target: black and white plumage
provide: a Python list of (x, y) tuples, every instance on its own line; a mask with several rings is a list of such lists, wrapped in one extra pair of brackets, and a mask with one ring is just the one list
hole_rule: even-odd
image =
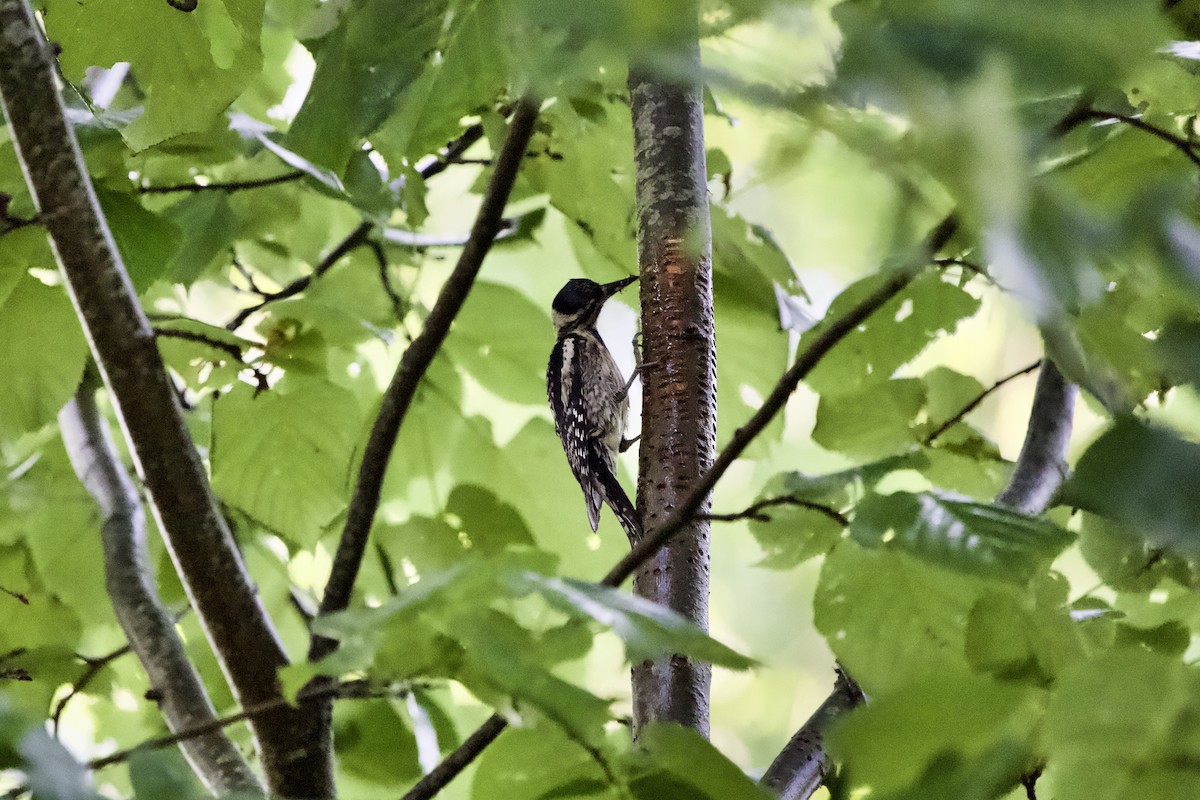
[(572, 471), (584, 492), (589, 522), (594, 532), (598, 527), (601, 503), (606, 501), (631, 539), (640, 538), (642, 527), (636, 509), (616, 477), (616, 457), (622, 446), (628, 409), (627, 384), (595, 327), (600, 311), (607, 299), (637, 279), (629, 278), (603, 285), (587, 279), (574, 279), (568, 282), (554, 299), (552, 307), (557, 340), (551, 354), (547, 374), (547, 388), (556, 428)]

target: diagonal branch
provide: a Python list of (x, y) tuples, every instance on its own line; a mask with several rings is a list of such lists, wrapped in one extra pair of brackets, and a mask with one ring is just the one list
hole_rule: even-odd
[(1043, 359), (1041, 372), (1038, 378), (1025, 439), (1008, 484), (996, 498), (996, 503), (1026, 514), (1040, 514), (1047, 508), (1066, 476), (1066, 454), (1072, 430), (1077, 387), (1068, 382), (1050, 359)]
[(1055, 128), (1056, 133), (1063, 133), (1085, 121), (1119, 122), (1146, 133), (1170, 144), (1178, 150), (1196, 166), (1200, 168), (1200, 157), (1197, 153), (1196, 144), (1173, 132), (1147, 122), (1138, 117), (1086, 107), (1076, 109), (1067, 115)]
[(823, 749), (823, 735), (831, 723), (844, 714), (864, 703), (866, 698), (859, 687), (847, 673), (838, 667), (834, 691), (791, 738), (761, 778), (760, 783), (773, 791), (780, 800), (806, 800), (820, 787), (828, 768), (828, 761)]
[[(75, 397), (59, 415), (63, 440), (78, 478), (99, 505), (103, 518), (101, 533), (106, 587), (119, 621), (160, 699), (160, 706), (170, 728), (177, 731), (213, 721), (216, 716), (208, 694), (186, 653), (172, 614), (166, 609), (154, 586), (147, 548), (144, 516), (138, 491), (126, 472), (94, 400), (99, 378), (90, 367)], [(263, 797), (262, 789), (244, 757), (225, 735), (217, 731), (184, 742), (182, 749), (198, 775), (216, 794), (243, 793)], [(124, 652), (124, 648), (91, 663), (70, 694), (62, 700), (55, 712), (55, 721), (68, 700), (101, 669)]]
[[(282, 696), (276, 672), (289, 661), (276, 629), (268, 617), (210, 487), (205, 466), (196, 449), (159, 354), (151, 327), (138, 301), (97, 200), (74, 135), (65, 117), (56, 80), (53, 54), (26, 0), (0, 0), (0, 97), (28, 183), (50, 237), (78, 315), (117, 412), (119, 420), (177, 570), (227, 676), (242, 704), (255, 704)], [(306, 709), (282, 708), (253, 721), (270, 793), (291, 798), (330, 798), (334, 793), (327, 723)]]
[[(921, 254), (893, 273), (884, 284), (841, 317), (830, 322), (822, 334), (811, 343), (782, 377), (759, 409), (735, 435), (710, 468), (658, 529), (652, 531), (608, 572), (600, 584), (616, 588), (691, 519), (715, 484), (736, 459), (783, 408), (791, 394), (803, 379), (837, 343), (910, 283), (928, 263), (931, 257), (946, 245), (958, 227), (957, 216), (949, 215), (930, 234)], [(429, 800), (467, 767), (507, 726), (506, 719), (494, 714), (433, 770), (410, 789), (401, 800)]]
[[(526, 99), (519, 102), (469, 239), (454, 269), (444, 285), (423, 329), (405, 351), (384, 397), (366, 445), (343, 531), (320, 607), (320, 614), (324, 615), (346, 608), (359, 570), (381, 494), (383, 480), (396, 438), (422, 378), (439, 350), (467, 296), (502, 223), (502, 215), (517, 176), (524, 151), (532, 135), (539, 108), (537, 101)], [(337, 646), (333, 640), (314, 635), (308, 656), (314, 661), (331, 652)]]

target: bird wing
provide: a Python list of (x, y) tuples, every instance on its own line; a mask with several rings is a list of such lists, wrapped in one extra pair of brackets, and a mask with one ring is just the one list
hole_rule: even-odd
[(598, 529), (600, 510), (603, 499), (603, 488), (599, 468), (603, 462), (603, 445), (595, 438), (596, 423), (585, 417), (586, 411), (581, 396), (584, 386), (582, 371), (582, 358), (577, 358), (577, 349), (588, 346), (586, 342), (572, 336), (566, 336), (557, 342), (552, 352), (549, 367), (550, 376), (561, 376), (558, 391), (554, 391), (554, 380), (548, 380), (549, 396), (558, 433), (572, 471), (584, 493), (589, 522), (594, 532)]

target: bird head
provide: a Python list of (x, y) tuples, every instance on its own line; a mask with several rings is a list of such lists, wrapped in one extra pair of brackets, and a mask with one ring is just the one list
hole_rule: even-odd
[(600, 284), (585, 278), (578, 278), (568, 281), (556, 296), (552, 304), (553, 320), (556, 329), (560, 334), (574, 330), (593, 327), (604, 304), (610, 297), (637, 280), (636, 275), (606, 284)]

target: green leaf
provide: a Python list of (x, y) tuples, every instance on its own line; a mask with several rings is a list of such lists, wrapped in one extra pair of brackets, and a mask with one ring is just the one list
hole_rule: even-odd
[[(882, 797), (963, 797), (991, 800), (1016, 783), (1031, 754), (1027, 745), (1036, 724), (1039, 693), (1028, 688), (973, 676), (944, 676), (906, 686), (904, 690), (872, 698), (870, 703), (843, 717), (826, 737), (831, 754), (846, 764), (847, 772), (855, 786), (868, 786)], [(996, 759), (993, 770), (985, 770), (980, 783), (965, 786), (965, 795), (930, 790), (987, 758)], [(914, 794), (898, 795), (902, 789)]]
[(352, 392), (325, 381), (288, 376), (287, 380), (256, 397), (253, 388), (241, 384), (215, 404), (213, 424), (213, 486), (222, 498), (273, 530), (301, 543), (312, 543), (347, 505), (349, 462), (359, 434), (361, 411)]
[[(838, 344), (835, 357), (825, 359), (805, 378), (808, 385), (821, 394), (843, 394), (864, 384), (875, 385), (891, 378), (898, 368), (916, 357), (926, 346), (943, 333), (953, 333), (959, 321), (976, 313), (981, 301), (960, 287), (943, 279), (941, 273), (931, 272), (919, 277), (897, 296), (886, 303)], [(841, 293), (830, 306), (825, 318), (831, 320), (839, 318), (878, 287), (888, 276), (880, 273), (857, 282)], [(801, 348), (808, 346), (825, 328), (825, 324), (819, 324), (801, 338)]]
[(160, 800), (167, 797), (183, 800), (196, 800), (209, 795), (178, 749), (165, 750), (134, 752), (129, 761), (129, 774), (135, 797), (141, 800)]
[(747, 669), (756, 664), (753, 660), (739, 654), (718, 642), (680, 615), (658, 604), (615, 589), (579, 581), (545, 576), (526, 571), (509, 576), (509, 584), (515, 591), (530, 590), (538, 592), (551, 606), (563, 612), (593, 619), (619, 636), (626, 645), (629, 661), (634, 662), (678, 654), (733, 669)]
[[(541, 722), (527, 727), (511, 728), (479, 757), (471, 785), (471, 796), (475, 798), (504, 798), (508, 800), (536, 800), (540, 798), (590, 796), (593, 791), (609, 785), (600, 767), (589, 754), (557, 726)], [(578, 793), (566, 792), (574, 788)]]
[(1045, 742), (1049, 778), (1055, 783), (1055, 796), (1064, 800), (1115, 800), (1132, 796), (1153, 800), (1191, 796), (1200, 791), (1200, 774), (1191, 766), (1200, 755), (1200, 744), (1194, 722), (1200, 711), (1200, 688), (1193, 670), (1177, 661), (1139, 649), (1117, 650), (1085, 663), (1057, 684), (1046, 711)]
[(136, 292), (142, 293), (161, 275), (176, 256), (181, 246), (181, 233), (176, 225), (164, 217), (146, 210), (132, 195), (97, 189), (97, 195), (125, 266)]
[(413, 733), (388, 699), (373, 699), (335, 704), (333, 714), (333, 734), (339, 767), (357, 778), (387, 787), (414, 780), (422, 775), (417, 758), (417, 745)]
[(996, 578), (1023, 582), (1048, 563), (1072, 541), (1072, 535), (1050, 522), (996, 506), (946, 498), (932, 493), (915, 494), (900, 492), (889, 495), (870, 495), (857, 506), (850, 530), (851, 536), (863, 546), (898, 548), (936, 564)]
[(182, 231), (182, 242), (175, 256), (166, 267), (167, 280), (187, 285), (192, 283), (217, 256), (226, 254), (238, 232), (239, 220), (230, 207), (228, 197), (222, 192), (200, 192), (190, 196), (172, 206), (164, 213), (165, 217)]
[(550, 350), (553, 345), (553, 335), (548, 316), (522, 294), (511, 288), (487, 282), (477, 282), (454, 324), (453, 333), (447, 341), (447, 349), (456, 362), (485, 387), (507, 400), (520, 403), (541, 405), (546, 402), (545, 373)]
[(763, 511), (770, 517), (767, 521), (751, 519), (749, 526), (751, 532), (764, 551), (764, 557), (759, 566), (781, 570), (790, 569), (814, 557), (825, 554), (841, 539), (844, 528), (830, 513), (801, 505), (783, 504)]
[(854, 458), (873, 459), (895, 454), (916, 444), (918, 439), (915, 429), (917, 416), (924, 406), (926, 397), (924, 384), (919, 379), (899, 379), (863, 387), (854, 392), (822, 394), (811, 438), (827, 450), (844, 453)]
[[(60, 409), (73, 395), (82, 375), (87, 348), (73, 308), (62, 287), (46, 285), (31, 275), (25, 274), (13, 287), (0, 305), (0, 375), (9, 376), (5, 390), (0, 393), (0, 439), (12, 438), (52, 422)], [(38, 264), (43, 268), (53, 266), (49, 264)]]
[(393, 109), (397, 96), (418, 77), (436, 47), (448, 5), (438, 0), (426, 0), (398, 5), (387, 0), (364, 0), (342, 15), (335, 29), (319, 41), (307, 43), (318, 61), (311, 88), (290, 129), (286, 143), (292, 151), (340, 175), (362, 138), (378, 128)]
[(1194, 488), (1200, 484), (1200, 445), (1186, 441), (1167, 429), (1140, 423), (1130, 417), (1117, 420), (1080, 458), (1075, 473), (1062, 490), (1063, 502), (1128, 525), (1152, 545), (1191, 557), (1200, 554), (1200, 540), (1197, 536), (1197, 527), (1200, 522), (1200, 494)]
[(771, 793), (751, 779), (725, 755), (698, 732), (676, 724), (659, 722), (647, 726), (638, 734), (638, 745), (643, 748), (655, 766), (671, 775), (675, 779), (688, 785), (691, 791), (685, 796), (710, 798), (714, 800), (769, 800)]
[(1036, 686), (1045, 685), (1084, 655), (1076, 625), (1058, 604), (1034, 603), (1005, 592), (989, 592), (980, 598), (971, 609), (966, 628), (965, 654), (974, 669), (1004, 680), (1024, 681)]
[(814, 622), (839, 660), (871, 696), (895, 690), (917, 680), (966, 674), (971, 670), (964, 656), (966, 619), (977, 598), (994, 586), (975, 577), (943, 570), (893, 550), (864, 550), (853, 541), (843, 541), (825, 558), (814, 602)]
[(419, 76), (407, 86), (397, 99), (394, 111), (371, 138), (372, 143), (390, 164), (413, 163), (460, 134), (462, 118), (475, 112), (501, 94), (505, 88), (508, 57), (502, 32), (496, 29), (508, 11), (498, 0), (459, 0), (453, 4), (453, 19), (440, 33), (437, 46), (439, 57), (426, 60)]
[(111, 67), (115, 62), (128, 61), (146, 97), (144, 112), (121, 132), (133, 150), (139, 151), (181, 134), (208, 131), (260, 67), (262, 58), (259, 46), (263, 13), (263, 0), (244, 2), (221, 0), (201, 4), (190, 14), (154, 0), (91, 0), (84, 2), (45, 0), (48, 35), (61, 46), (60, 63), (69, 81), (81, 83), (89, 66)]

